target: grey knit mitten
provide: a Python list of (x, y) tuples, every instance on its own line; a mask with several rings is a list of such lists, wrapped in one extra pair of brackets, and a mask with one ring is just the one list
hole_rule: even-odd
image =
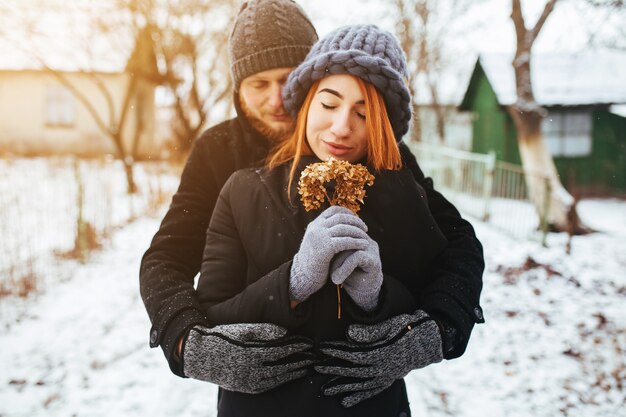
[(313, 345), (311, 341), (303, 337), (286, 337), (287, 330), (279, 326), (268, 323), (258, 324), (231, 324), (212, 327), (196, 326), (190, 330), (183, 349), (184, 376), (214, 383), (228, 390), (246, 393), (261, 393), (285, 383), (305, 376), (307, 367), (314, 363), (314, 355), (310, 350)]
[(303, 301), (323, 287), (328, 280), (330, 263), (334, 256), (342, 251), (367, 249), (368, 243), (367, 227), (363, 221), (348, 209), (338, 206), (332, 206), (325, 210), (313, 221), (308, 225), (303, 237), (298, 253), (294, 256), (290, 278), (290, 294), (293, 300)]
[(413, 315), (403, 314), (374, 325), (350, 325), (347, 334), (349, 342), (328, 342), (322, 344), (321, 351), (329, 357), (349, 362), (351, 365), (321, 365), (313, 367), (318, 373), (336, 376), (322, 388), (324, 395), (346, 394), (341, 401), (343, 407), (350, 407), (376, 395), (391, 386), (396, 379), (401, 379), (411, 371), (443, 360), (440, 331), (434, 320), (421, 310), (417, 310)]
[(348, 294), (358, 306), (367, 311), (370, 311), (376, 308), (380, 291), (383, 281), (382, 265), (379, 253), (378, 245), (374, 240), (370, 239), (368, 247), (363, 250), (342, 252), (333, 259), (330, 269), (332, 282), (338, 285), (341, 283)]

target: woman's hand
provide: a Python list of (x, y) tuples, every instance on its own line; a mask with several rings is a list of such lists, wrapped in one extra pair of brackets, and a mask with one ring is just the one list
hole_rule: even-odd
[(367, 227), (363, 221), (349, 210), (338, 206), (332, 206), (325, 210), (313, 221), (307, 227), (298, 253), (294, 257), (291, 271), (290, 284), (290, 292), (292, 300), (303, 302), (311, 295), (321, 289), (328, 279), (330, 262), (336, 254), (345, 251), (355, 251), (367, 249), (370, 244), (368, 240)]
[(376, 308), (381, 287), (383, 283), (383, 277), (382, 266), (379, 251), (378, 244), (368, 236), (368, 246), (362, 250), (354, 250), (342, 252), (333, 259), (330, 269), (332, 282), (338, 285), (342, 284), (348, 294), (358, 306), (367, 311), (371, 311)]

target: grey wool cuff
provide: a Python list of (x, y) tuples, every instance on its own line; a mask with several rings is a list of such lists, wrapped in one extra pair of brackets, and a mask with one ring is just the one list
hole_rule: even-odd
[[(317, 281), (310, 279), (310, 275), (318, 276), (327, 274), (327, 266), (323, 269), (320, 264), (308, 264), (301, 262), (299, 254), (295, 254), (291, 270), (291, 277), (289, 285), (289, 293), (291, 299), (300, 302), (304, 301), (319, 289), (319, 284)], [(307, 271), (304, 270), (305, 267)]]
[(376, 309), (378, 305), (380, 291), (380, 287), (376, 288), (372, 288), (364, 291), (360, 290), (353, 290), (348, 293), (349, 295), (356, 304), (366, 312), (370, 312)]

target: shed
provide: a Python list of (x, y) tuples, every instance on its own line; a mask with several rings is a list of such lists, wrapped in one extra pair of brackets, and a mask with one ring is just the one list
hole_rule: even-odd
[[(626, 81), (626, 51), (594, 51), (574, 54), (543, 54), (533, 56), (532, 64), (533, 90), (536, 100), (548, 112), (542, 123), (542, 129), (547, 146), (553, 157), (563, 184), (572, 192), (576, 191), (585, 194), (626, 193)], [(515, 82), (511, 56), (501, 54), (479, 55), (460, 107), (461, 111), (472, 111), (472, 151), (482, 153), (494, 150), (498, 160), (520, 164), (516, 130), (506, 108), (516, 102)]]

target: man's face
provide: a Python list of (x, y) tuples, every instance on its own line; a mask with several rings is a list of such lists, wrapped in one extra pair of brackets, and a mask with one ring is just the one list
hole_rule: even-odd
[(243, 111), (254, 127), (267, 137), (274, 140), (280, 140), (293, 130), (293, 120), (283, 107), (281, 90), (293, 68), (278, 68), (260, 72), (247, 77), (240, 83), (239, 96)]

